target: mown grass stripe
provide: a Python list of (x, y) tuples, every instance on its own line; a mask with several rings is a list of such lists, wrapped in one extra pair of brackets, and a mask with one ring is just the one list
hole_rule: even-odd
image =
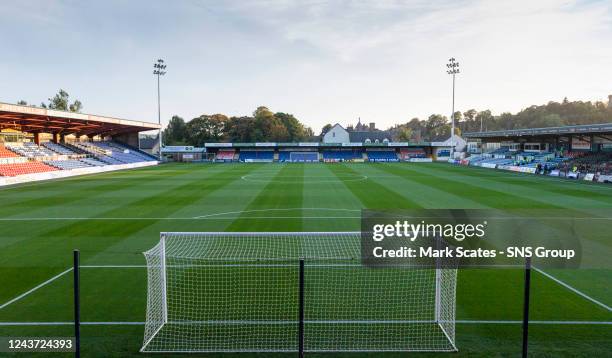
[[(86, 185), (59, 185), (55, 182), (42, 184), (36, 187), (27, 187), (15, 192), (7, 193), (0, 193), (3, 198), (3, 204), (0, 208), (0, 216), (5, 217), (21, 214), (26, 212), (31, 216), (35, 210), (49, 211), (59, 207), (65, 206), (70, 203), (87, 202), (95, 201), (100, 196), (107, 196), (120, 191), (133, 188), (143, 184), (143, 180), (132, 176), (119, 176), (117, 180), (103, 180), (103, 178), (99, 178), (95, 180), (88, 178), (79, 182)], [(191, 171), (179, 170), (163, 175), (154, 175), (146, 179), (148, 185), (158, 182), (164, 182), (171, 178), (175, 178), (179, 176), (192, 175)]]
[(384, 186), (388, 187), (400, 194), (404, 196), (409, 197), (423, 207), (428, 208), (437, 208), (444, 207), (445, 209), (458, 208), (479, 208), (484, 209), (489, 207), (460, 194), (461, 192), (452, 193), (441, 189), (437, 185), (432, 185), (426, 181), (420, 182), (415, 180), (411, 177), (395, 172), (388, 171), (387, 168), (399, 169), (392, 166), (390, 167), (383, 163), (373, 163), (364, 168), (364, 173), (368, 175), (368, 178), (377, 182)]
[(302, 207), (303, 201), (303, 186), (304, 164), (284, 164), (281, 168), (275, 175), (270, 177), (269, 182), (249, 204), (241, 215), (228, 227), (228, 231), (302, 231), (302, 225), (301, 220), (290, 219), (286, 220), (281, 219), (273, 220), (247, 220), (248, 217), (253, 216), (253, 212), (249, 212), (249, 210), (260, 210), (256, 213), (262, 214), (262, 210), (268, 209), (291, 208), (298, 208)]
[(417, 208), (423, 208), (419, 204), (370, 179), (361, 181), (342, 180), (350, 176), (358, 176), (363, 175), (351, 167), (356, 164), (330, 164), (330, 171), (347, 187), (352, 194), (358, 198), (366, 209), (394, 209)]
[(360, 230), (360, 221), (362, 205), (361, 201), (349, 191), (349, 190), (330, 170), (330, 165), (326, 164), (311, 164), (304, 165), (304, 180), (303, 193), (304, 207), (312, 208), (314, 210), (304, 211), (302, 219), (302, 225), (306, 231), (356, 231)]
[[(460, 166), (455, 168), (457, 172), (464, 176), (472, 177), (478, 180), (482, 178), (493, 179), (495, 183), (502, 183), (510, 185), (518, 184), (543, 194), (546, 199), (559, 200), (566, 202), (572, 202), (574, 206), (583, 202), (587, 207), (591, 207), (612, 204), (612, 186), (597, 183), (545, 176), (510, 172), (476, 167), (468, 167)], [(493, 175), (485, 172), (493, 172)], [(443, 167), (444, 164), (437, 164)]]
[[(1, 269), (0, 286), (9, 287), (17, 291), (32, 285), (32, 279), (36, 280), (41, 275), (33, 275), (32, 271), (48, 271), (50, 267), (64, 267), (70, 265), (70, 249), (79, 248), (82, 253), (82, 262), (86, 262), (90, 256), (105, 250), (119, 241), (126, 240), (137, 232), (156, 223), (159, 220), (140, 220), (129, 222), (122, 222), (122, 225), (100, 225), (94, 221), (90, 222), (70, 222), (63, 225), (27, 238), (4, 248), (0, 260)], [(157, 196), (146, 197), (121, 207), (114, 208), (100, 215), (111, 217), (121, 215), (137, 207), (148, 213), (158, 211), (160, 206), (164, 208), (163, 215), (170, 215), (184, 206), (196, 201), (216, 190), (228, 185), (232, 181), (224, 180), (209, 180), (201, 181), (201, 176), (194, 176), (190, 182), (170, 188)], [(233, 180), (239, 180), (240, 176), (257, 167), (232, 166), (225, 169), (234, 173)], [(23, 267), (31, 264), (30, 274), (26, 277), (22, 277)], [(13, 293), (6, 290), (0, 293), (0, 300)], [(98, 240), (91, 240), (92, 236), (103, 238)], [(36, 253), (45, 252), (44, 258)], [(178, 195), (182, 193), (188, 193), (191, 195)], [(39, 264), (47, 267), (37, 268)], [(140, 255), (140, 250), (133, 254)]]
[[(475, 181), (467, 183), (466, 178), (457, 179), (457, 175), (452, 175), (452, 167), (445, 168), (445, 170), (439, 170), (442, 168), (435, 168), (438, 170), (432, 170), (431, 166), (425, 167), (424, 166), (416, 167), (420, 164), (411, 164), (399, 167), (390, 167), (387, 163), (380, 169), (390, 173), (395, 174), (401, 177), (406, 177), (412, 180), (425, 185), (432, 186), (449, 193), (458, 193), (480, 203), (489, 207), (501, 209), (510, 208), (562, 208), (556, 205), (545, 202), (533, 200), (523, 196), (515, 195), (499, 189), (491, 189), (486, 187)], [(426, 176), (420, 175), (427, 172)]]

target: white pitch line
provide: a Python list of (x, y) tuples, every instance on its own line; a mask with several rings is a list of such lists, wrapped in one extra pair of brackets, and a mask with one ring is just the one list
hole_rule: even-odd
[[(530, 320), (528, 324), (545, 325), (612, 325), (612, 321), (554, 321), (534, 320)], [(458, 324), (521, 324), (524, 322), (520, 320), (456, 320), (455, 322)]]
[(168, 217), (162, 218), (140, 217), (105, 218), (86, 218), (68, 217), (62, 218), (58, 217), (54, 218), (0, 218), (0, 221), (18, 221), (16, 222), (25, 221), (68, 221), (93, 220), (91, 221), (100, 220), (124, 221), (149, 220), (215, 220), (258, 219), (360, 219), (360, 216), (303, 216), (249, 216), (247, 217), (233, 216), (231, 217), (216, 217), (204, 218), (182, 217)]
[(260, 209), (244, 210), (225, 212), (208, 214), (194, 217), (195, 218), (205, 218), (217, 216), (224, 216), (230, 214), (239, 214), (257, 212), (283, 211), (300, 211), (304, 210), (311, 211), (345, 211), (358, 212), (362, 211), (359, 209), (333, 208), (270, 208), (266, 209)]
[[(612, 325), (612, 321), (548, 321), (539, 320), (535, 321), (529, 321), (529, 325)], [(49, 326), (74, 325), (74, 322), (0, 322), (0, 326)], [(522, 324), (522, 321), (518, 320), (456, 320), (456, 324)], [(101, 325), (145, 325), (145, 322), (131, 321), (118, 321), (114, 322), (82, 322), (79, 324), (92, 326)], [(327, 322), (323, 321), (317, 322), (312, 322), (306, 321), (306, 323), (338, 323), (336, 322)], [(257, 324), (269, 324), (265, 322), (253, 322)], [(352, 321), (346, 323), (360, 323), (359, 321)], [(376, 322), (363, 321), (362, 323), (376, 323)], [(248, 320), (240, 323), (243, 324), (247, 324)], [(409, 322), (400, 322), (400, 324), (411, 323)], [(377, 322), (380, 323), (394, 323), (385, 321), (386, 322)], [(293, 323), (289, 321), (280, 323)], [(206, 322), (199, 322), (205, 324)]]
[(593, 298), (573, 287), (536, 267), (533, 267), (534, 270), (564, 287), (576, 294), (597, 305), (605, 309), (610, 312), (612, 308), (601, 302)]
[(18, 296), (5, 303), (0, 306), (0, 310), (13, 303), (19, 300), (33, 292), (46, 285), (57, 279), (67, 273), (73, 270), (72, 266), (71, 268), (68, 269), (55, 276), (44, 282), (25, 292)]

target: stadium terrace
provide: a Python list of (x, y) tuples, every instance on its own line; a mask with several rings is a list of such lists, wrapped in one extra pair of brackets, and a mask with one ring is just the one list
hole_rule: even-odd
[(278, 162), (282, 163), (297, 162), (303, 163), (314, 162), (396, 162), (404, 161), (411, 162), (423, 162), (442, 161), (447, 162), (450, 158), (450, 145), (440, 142), (424, 143), (392, 142), (384, 142), (364, 143), (360, 142), (342, 143), (324, 143), (314, 142), (292, 143), (205, 143), (204, 147), (178, 146), (163, 147), (162, 152), (165, 158), (172, 161), (191, 162), (195, 161), (265, 163)]
[(0, 186), (27, 182), (141, 167), (158, 164), (157, 158), (139, 149), (139, 132), (158, 129), (161, 125), (144, 122), (100, 116), (10, 104), (0, 103)]
[(589, 181), (612, 182), (612, 123), (597, 124), (509, 130), (467, 133), (463, 136), (468, 140), (465, 156), (459, 160), (452, 161), (458, 164), (536, 174), (541, 174), (572, 179), (583, 179)]

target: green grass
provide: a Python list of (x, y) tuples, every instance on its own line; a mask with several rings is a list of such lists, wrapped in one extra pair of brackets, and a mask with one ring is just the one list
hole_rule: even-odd
[[(540, 209), (568, 209), (578, 213), (612, 209), (612, 187), (484, 169), (457, 167), (444, 164), (234, 164), (202, 165), (174, 164), (24, 185), (0, 190), (0, 296), (0, 305), (67, 269), (71, 264), (71, 249), (81, 249), (83, 265), (144, 265), (142, 252), (156, 245), (161, 231), (352, 231), (360, 229), (359, 210), (363, 208), (378, 209), (409, 208)], [(142, 322), (145, 318), (146, 294), (146, 270), (142, 268), (83, 268), (82, 273), (82, 320), (88, 322)], [(514, 269), (464, 269), (458, 273), (457, 320), (521, 320), (523, 271)], [(530, 351), (536, 356), (606, 356), (612, 351), (612, 325), (541, 325), (530, 326)], [(542, 275), (534, 272), (532, 296), (531, 319), (545, 321), (612, 321), (611, 312), (579, 296)], [(0, 322), (66, 322), (72, 320), (71, 275), (67, 274), (0, 310)], [(521, 348), (521, 330), (518, 324), (490, 324), (458, 323), (456, 328), (458, 353), (426, 354), (422, 356), (518, 356)], [(148, 356), (137, 352), (142, 343), (143, 325), (127, 326), (84, 326), (82, 330), (84, 357)], [(609, 270), (550, 270), (551, 274), (608, 306), (612, 305), (612, 275)], [(71, 326), (0, 326), (0, 336), (71, 335)], [(587, 239), (584, 247), (604, 255), (612, 254), (612, 237), (604, 235)], [(405, 353), (330, 353), (307, 355), (311, 357), (404, 357)], [(291, 357), (295, 354), (206, 354), (205, 357)]]

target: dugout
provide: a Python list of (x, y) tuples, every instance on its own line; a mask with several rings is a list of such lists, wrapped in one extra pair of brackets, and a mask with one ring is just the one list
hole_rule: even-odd
[(207, 159), (206, 155), (207, 153), (206, 148), (189, 146), (164, 146), (162, 149), (162, 155), (166, 161), (187, 162), (195, 162), (202, 161)]

